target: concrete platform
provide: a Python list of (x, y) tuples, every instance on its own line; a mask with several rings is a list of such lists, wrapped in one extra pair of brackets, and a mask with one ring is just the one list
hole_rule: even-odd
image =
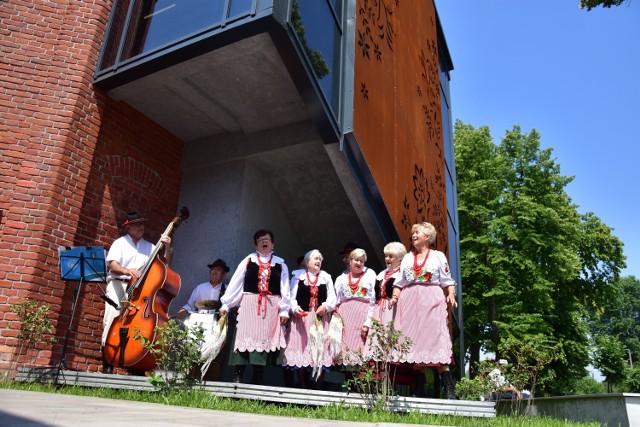
[[(332, 404), (342, 404), (347, 406), (366, 407), (366, 400), (357, 393), (350, 393), (267, 386), (251, 385), (250, 384), (206, 381), (202, 384), (204, 390), (221, 397), (258, 400), (277, 403), (286, 403), (316, 406), (324, 406)], [(71, 386), (119, 388), (119, 389), (154, 390), (153, 386), (149, 384), (146, 377), (123, 375), (107, 375), (99, 373), (82, 372), (65, 370), (57, 372), (57, 370), (32, 368), (27, 370), (21, 369), (16, 377), (16, 381), (32, 381)], [(416, 412), (432, 414), (443, 414), (471, 417), (496, 417), (495, 402), (490, 402), (437, 399), (429, 399), (397, 396), (394, 400), (394, 410), (398, 412)]]

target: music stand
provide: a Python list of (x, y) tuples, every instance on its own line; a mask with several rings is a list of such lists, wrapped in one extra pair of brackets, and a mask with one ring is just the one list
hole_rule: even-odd
[(57, 386), (60, 372), (67, 368), (66, 363), (66, 354), (70, 332), (73, 322), (80, 292), (83, 282), (95, 282), (102, 283), (106, 282), (107, 269), (106, 266), (106, 252), (102, 246), (80, 246), (75, 248), (61, 247), (58, 250), (60, 265), (61, 279), (67, 281), (76, 281), (77, 285), (73, 296), (71, 315), (65, 335), (64, 343), (62, 348), (60, 360), (57, 366), (57, 371), (55, 381)]

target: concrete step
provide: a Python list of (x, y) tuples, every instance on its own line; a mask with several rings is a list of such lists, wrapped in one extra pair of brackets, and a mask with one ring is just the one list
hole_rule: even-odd
[[(202, 389), (217, 396), (229, 398), (259, 400), (267, 402), (317, 406), (324, 406), (335, 404), (358, 407), (367, 407), (367, 399), (359, 394), (351, 393), (256, 385), (240, 383), (205, 381), (202, 385)], [(48, 367), (50, 368), (23, 368), (18, 371), (15, 381), (53, 383), (64, 386), (101, 387), (153, 391), (154, 387), (149, 383), (147, 377), (74, 371)], [(392, 401), (394, 412), (416, 412), (432, 414), (443, 414), (470, 417), (496, 417), (495, 402), (455, 400), (395, 396)]]

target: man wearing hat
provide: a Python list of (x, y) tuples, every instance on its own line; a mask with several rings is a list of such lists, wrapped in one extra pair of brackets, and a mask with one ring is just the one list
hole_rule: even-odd
[(343, 250), (337, 253), (343, 257), (342, 259), (345, 267), (342, 273), (348, 273), (350, 261), (350, 253), (354, 250), (362, 247), (356, 243), (351, 242), (347, 242), (344, 246)]
[(212, 309), (216, 310), (220, 308), (220, 298), (224, 293), (224, 286), (222, 282), (226, 275), (230, 270), (225, 261), (221, 259), (217, 259), (212, 263), (207, 265), (209, 269), (209, 274), (210, 280), (199, 284), (193, 291), (187, 303), (177, 312), (170, 318), (179, 319), (185, 319), (190, 312), (194, 312), (200, 309)]
[[(126, 214), (122, 224), (124, 235), (113, 242), (107, 254), (106, 261), (108, 269), (106, 297), (118, 307), (117, 309), (107, 302), (105, 306), (103, 321), (102, 345), (103, 351), (103, 373), (112, 373), (112, 367), (104, 358), (104, 348), (112, 322), (119, 315), (122, 308), (120, 302), (126, 299), (125, 292), (129, 283), (141, 276), (141, 271), (149, 259), (156, 246), (144, 239), (146, 218), (140, 213), (134, 211)], [(172, 252), (170, 236), (163, 236), (160, 240), (165, 249), (165, 258)]]

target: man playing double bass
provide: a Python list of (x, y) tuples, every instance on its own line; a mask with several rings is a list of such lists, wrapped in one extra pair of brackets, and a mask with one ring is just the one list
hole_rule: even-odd
[[(115, 308), (108, 303), (105, 306), (102, 337), (103, 373), (112, 374), (113, 366), (108, 363), (104, 355), (104, 348), (112, 322), (119, 316), (122, 307), (120, 302), (126, 299), (125, 292), (130, 281), (139, 278), (141, 274), (140, 270), (147, 262), (150, 256), (155, 249), (155, 245), (149, 242), (143, 238), (145, 230), (144, 224), (147, 220), (141, 213), (133, 211), (126, 214), (122, 226), (125, 234), (114, 241), (109, 250), (106, 259), (108, 268), (106, 296), (120, 308)], [(160, 240), (164, 245), (166, 259), (172, 252), (170, 236), (164, 236)]]

